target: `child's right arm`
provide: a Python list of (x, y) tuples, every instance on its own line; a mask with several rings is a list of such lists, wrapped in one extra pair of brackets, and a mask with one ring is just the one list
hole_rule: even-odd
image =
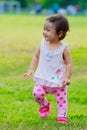
[(34, 57), (32, 59), (29, 69), (24, 75), (25, 78), (29, 78), (34, 72), (34, 68), (35, 69), (37, 65), (39, 60), (40, 48), (40, 46), (36, 51)]

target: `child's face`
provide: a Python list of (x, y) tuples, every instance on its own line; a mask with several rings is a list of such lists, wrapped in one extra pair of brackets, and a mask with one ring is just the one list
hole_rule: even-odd
[(55, 42), (57, 40), (58, 42), (58, 36), (57, 36), (54, 24), (48, 21), (46, 21), (44, 25), (43, 35), (46, 41)]

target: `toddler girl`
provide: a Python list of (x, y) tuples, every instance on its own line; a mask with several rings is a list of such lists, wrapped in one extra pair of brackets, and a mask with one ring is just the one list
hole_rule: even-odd
[(56, 98), (56, 102), (58, 107), (58, 113), (57, 122), (67, 123), (68, 122), (67, 115), (67, 111), (68, 107), (67, 102), (67, 87), (70, 83), (70, 79), (72, 71), (72, 65), (70, 53), (69, 48), (67, 43), (64, 43), (60, 41), (65, 38), (66, 34), (69, 29), (69, 24), (67, 19), (63, 16), (59, 14), (55, 15), (54, 15), (46, 19), (43, 32), (44, 39), (41, 43), (34, 56), (30, 65), (28, 72), (24, 74), (24, 77), (27, 78), (31, 76), (33, 74), (36, 67), (37, 65), (36, 73), (35, 71), (34, 77), (34, 81), (36, 81), (36, 82), (33, 93), (35, 100), (39, 105), (39, 113), (41, 118), (45, 118), (45, 117), (49, 116), (50, 112), (50, 103), (45, 97), (46, 94), (54, 94)]

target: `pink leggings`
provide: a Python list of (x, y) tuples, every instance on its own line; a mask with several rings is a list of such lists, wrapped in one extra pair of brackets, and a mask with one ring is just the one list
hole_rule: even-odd
[(68, 105), (67, 107), (67, 87), (57, 88), (53, 88), (45, 86), (43, 86), (38, 83), (36, 83), (35, 86), (33, 93), (33, 95), (35, 99), (36, 102), (39, 103), (40, 106), (43, 107), (47, 105), (48, 104), (48, 100), (46, 100), (45, 95), (48, 94), (55, 94), (56, 98), (56, 100), (58, 108), (58, 116), (61, 117), (66, 117)]

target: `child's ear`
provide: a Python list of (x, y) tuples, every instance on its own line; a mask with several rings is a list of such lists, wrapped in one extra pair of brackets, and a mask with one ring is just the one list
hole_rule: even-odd
[(59, 38), (63, 35), (63, 31), (59, 31), (61, 32), (58, 32), (58, 36)]

